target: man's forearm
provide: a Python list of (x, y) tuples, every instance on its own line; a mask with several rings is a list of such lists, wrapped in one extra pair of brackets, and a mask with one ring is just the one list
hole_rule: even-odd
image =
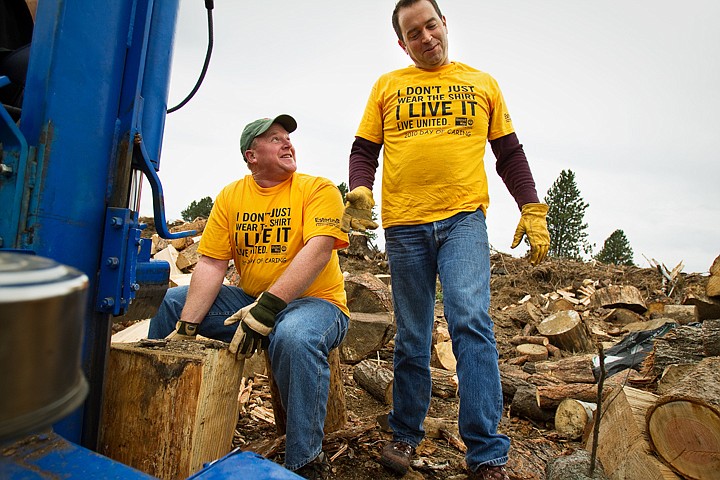
[(519, 208), (528, 203), (538, 203), (538, 198), (534, 181), (529, 165), (522, 146), (514, 133), (493, 140), (489, 143), (497, 160), (496, 165), (496, 171), (502, 179), (511, 195), (513, 196)]
[(210, 257), (202, 256), (194, 269), (187, 297), (181, 316), (181, 320), (190, 323), (198, 324), (202, 322), (217, 296), (223, 283), (223, 280), (227, 271), (228, 261), (215, 259)]
[(352, 190), (359, 186), (364, 186), (372, 190), (374, 182), (375, 174), (379, 164), (378, 159), (382, 145), (374, 143), (361, 137), (356, 137), (351, 148), (349, 163), (349, 189)]

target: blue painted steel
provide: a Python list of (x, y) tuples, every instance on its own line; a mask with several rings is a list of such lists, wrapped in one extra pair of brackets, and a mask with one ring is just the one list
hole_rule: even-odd
[(77, 480), (100, 479), (128, 479), (148, 480), (156, 478), (72, 443), (52, 432), (47, 432), (42, 434), (32, 435), (11, 444), (0, 444), (0, 448), (4, 453), (0, 458), (0, 478), (7, 480), (49, 480), (54, 479)]
[(242, 479), (273, 480), (296, 480), (302, 478), (296, 474), (273, 462), (253, 452), (242, 452), (237, 448), (224, 457), (208, 465), (202, 470), (188, 478), (188, 480)]
[[(138, 146), (153, 144), (158, 159), (167, 98), (144, 101), (142, 96), (145, 73), (157, 69), (163, 73), (149, 76), (151, 85), (167, 80), (171, 54), (167, 54), (163, 62), (151, 65), (146, 54), (150, 44), (171, 47), (179, 0), (118, 0), (111, 2), (78, 2), (67, 0), (39, 1), (18, 135), (4, 118), (0, 129), (6, 137), (16, 138), (17, 152), (31, 152), (24, 159), (18, 154), (18, 173), (24, 168), (26, 174), (0, 184), (0, 199), (12, 201), (10, 227), (18, 229), (13, 239), (7, 238), (1, 248), (29, 250), (80, 270), (91, 279), (85, 324), (82, 365), (90, 386), (90, 393), (82, 409), (57, 425), (58, 432), (71, 441), (92, 449), (96, 448), (106, 356), (109, 342), (112, 312), (97, 310), (98, 273), (108, 258), (123, 258), (122, 262), (130, 262), (138, 256), (127, 249), (139, 227), (137, 221), (123, 232), (127, 237), (106, 248), (102, 244), (109, 207), (127, 209), (134, 199), (121, 197), (128, 191), (129, 171)], [(135, 287), (135, 265), (122, 264), (123, 274), (112, 281), (113, 302), (122, 306), (132, 297), (128, 289)], [(167, 94), (167, 87), (147, 87), (148, 95)], [(153, 125), (152, 138), (142, 130), (141, 120)], [(158, 62), (159, 53), (152, 53), (153, 62)], [(3, 238), (7, 224), (3, 222)]]

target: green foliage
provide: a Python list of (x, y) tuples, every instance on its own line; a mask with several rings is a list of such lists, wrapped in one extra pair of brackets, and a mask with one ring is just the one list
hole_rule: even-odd
[(203, 198), (198, 201), (194, 201), (185, 209), (181, 211), (181, 215), (184, 220), (189, 222), (199, 217), (208, 218), (213, 206), (213, 202), (212, 198), (208, 196)]
[(575, 181), (575, 174), (570, 170), (563, 170), (558, 178), (550, 188), (544, 200), (549, 207), (547, 222), (551, 240), (550, 244), (549, 255), (553, 257), (581, 260), (581, 252), (588, 254), (592, 251), (592, 247), (587, 240), (587, 224), (583, 222), (585, 211), (589, 205), (583, 201)]
[(598, 254), (594, 257), (597, 261), (608, 264), (633, 266), (633, 251), (622, 229), (617, 229), (606, 239), (602, 248)]
[[(345, 182), (344, 182), (336, 186), (340, 190), (343, 204), (345, 203), (345, 199), (346, 195), (349, 191), (349, 188)], [(368, 238), (371, 243), (377, 239), (377, 233), (371, 230), (367, 230), (363, 232)], [(377, 221), (377, 214), (374, 207), (372, 213), (372, 220)]]

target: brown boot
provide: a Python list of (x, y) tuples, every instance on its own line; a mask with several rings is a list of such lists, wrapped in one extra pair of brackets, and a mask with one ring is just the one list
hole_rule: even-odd
[(405, 474), (409, 468), (411, 459), (415, 452), (415, 448), (407, 443), (398, 441), (394, 441), (389, 443), (383, 448), (381, 457), (379, 461), (384, 467), (401, 476)]
[(471, 472), (467, 477), (468, 480), (510, 480), (506, 470), (503, 465), (495, 466), (483, 465), (478, 468), (475, 472)]

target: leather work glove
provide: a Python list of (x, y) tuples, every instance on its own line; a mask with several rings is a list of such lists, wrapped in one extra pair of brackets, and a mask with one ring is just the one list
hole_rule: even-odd
[(198, 324), (181, 321), (176, 322), (176, 329), (169, 334), (165, 338), (168, 340), (195, 340), (197, 335)]
[(373, 230), (378, 228), (378, 224), (372, 220), (372, 209), (375, 204), (372, 195), (372, 191), (366, 187), (360, 186), (347, 193), (345, 199), (346, 199), (345, 208), (341, 222), (341, 230), (347, 234), (351, 229), (365, 232), (368, 228)]
[(514, 239), (511, 248), (517, 247), (525, 234), (530, 242), (530, 263), (534, 266), (538, 265), (545, 257), (548, 252), (550, 244), (550, 238), (547, 226), (546, 216), (548, 211), (548, 205), (540, 203), (530, 203), (523, 205), (521, 211), (521, 217), (515, 232)]
[(230, 352), (236, 355), (236, 359), (245, 358), (250, 358), (257, 350), (261, 349), (263, 342), (271, 332), (274, 326), (277, 314), (281, 312), (287, 305), (285, 301), (268, 292), (263, 292), (254, 303), (242, 308), (223, 322), (227, 326), (237, 322), (241, 322), (234, 335), (229, 347)]

